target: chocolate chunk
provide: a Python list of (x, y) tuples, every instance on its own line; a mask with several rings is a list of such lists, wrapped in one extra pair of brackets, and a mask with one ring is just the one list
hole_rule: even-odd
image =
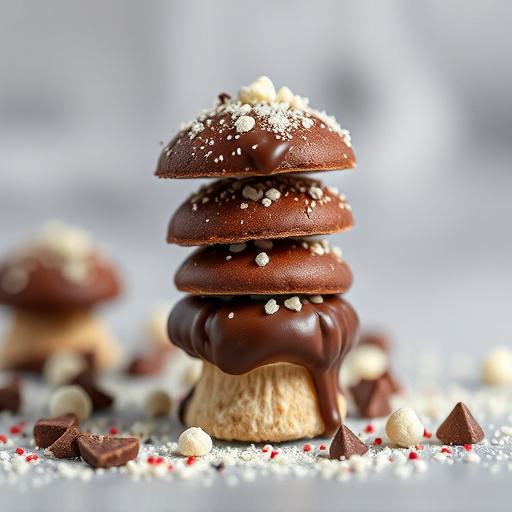
[(484, 432), (480, 426), (476, 421), (466, 406), (461, 402), (459, 402), (438, 429), (436, 435), (443, 443), (453, 445), (473, 444), (482, 440), (485, 436)]
[(372, 418), (390, 415), (391, 411), (389, 402), (389, 398), (393, 391), (391, 382), (385, 373), (383, 376), (375, 380), (362, 380), (356, 385), (350, 388), (354, 401), (360, 415), (365, 418)]
[(78, 436), (83, 435), (78, 428), (68, 428), (48, 449), (56, 459), (71, 459), (79, 457), (80, 455), (77, 442)]
[(329, 458), (337, 460), (345, 460), (354, 455), (363, 455), (368, 451), (368, 447), (347, 427), (342, 424), (335, 435), (329, 450)]
[(94, 374), (89, 370), (84, 370), (74, 377), (69, 384), (75, 384), (80, 385), (89, 396), (93, 406), (93, 410), (96, 411), (109, 408), (113, 402), (113, 397), (107, 394), (98, 387), (96, 383)]
[(122, 438), (93, 435), (88, 436), (83, 435), (78, 437), (78, 445), (80, 454), (85, 461), (95, 468), (108, 468), (114, 466), (120, 466), (137, 457), (139, 449), (139, 440), (135, 438)]
[(157, 354), (145, 356), (139, 356), (133, 359), (133, 360), (127, 369), (127, 373), (134, 375), (154, 375), (158, 374), (162, 371), (163, 367), (164, 359), (161, 355)]
[(61, 416), (38, 420), (34, 427), (34, 432), (35, 445), (41, 448), (45, 448), (50, 446), (69, 429), (78, 426), (78, 417), (74, 414), (66, 414)]
[(20, 387), (21, 381), (19, 377), (14, 377), (9, 384), (5, 387), (0, 389), (0, 411), (4, 410), (8, 410), (14, 413), (18, 412), (21, 404)]

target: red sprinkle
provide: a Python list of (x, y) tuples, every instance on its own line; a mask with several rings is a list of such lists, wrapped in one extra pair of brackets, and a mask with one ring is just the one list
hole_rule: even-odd
[(391, 457), (388, 458), (389, 462), (394, 462), (394, 459)]
[(18, 455), (23, 455), (25, 453), (23, 449), (21, 448), (17, 448), (16, 451)]
[(381, 445), (383, 441), (382, 440), (381, 438), (377, 437), (376, 439), (375, 437), (374, 444), (377, 445)]
[(155, 457), (151, 456), (148, 456), (147, 461), (148, 464), (155, 464)]
[(312, 447), (311, 444), (306, 444), (303, 448), (304, 451), (307, 452), (311, 451)]
[(168, 470), (171, 471), (173, 470), (173, 468), (172, 464), (168, 464)]
[(164, 458), (160, 457), (158, 457), (155, 461), (156, 464), (161, 464), (165, 462)]
[(1, 440), (3, 444), (6, 444), (7, 443), (7, 439), (6, 436), (0, 434), (0, 442)]
[(471, 451), (473, 448), (473, 446), (468, 444), (464, 444), (463, 446), (466, 451)]
[(424, 429), (423, 437), (427, 438), (431, 438), (432, 437), (432, 433), (428, 431), (426, 430), (428, 429)]
[(322, 444), (322, 445), (319, 446), (319, 450), (326, 450), (327, 447), (326, 446)]
[(365, 432), (368, 433), (373, 433), (375, 430), (373, 426), (374, 425), (368, 424), (365, 428)]
[(419, 457), (417, 453), (415, 452), (410, 452), (409, 455), (409, 459), (414, 460), (420, 459), (419, 458)]
[(422, 444), (416, 444), (415, 447), (416, 450), (422, 450), (424, 449), (424, 445)]
[(117, 427), (114, 427), (110, 428), (109, 432), (111, 435), (115, 435), (119, 434), (119, 431)]
[(186, 462), (187, 465), (191, 465), (195, 463), (196, 461), (196, 457), (194, 456), (192, 456), (188, 458)]
[(443, 453), (452, 454), (452, 451), (446, 447), (442, 447), (441, 452)]
[(17, 434), (21, 433), (21, 427), (17, 426), (11, 426), (9, 430), (11, 434)]
[(262, 452), (267, 453), (269, 450), (268, 445), (266, 445), (262, 448)]
[(34, 454), (33, 454), (26, 456), (26, 461), (29, 462), (38, 460), (38, 455)]
[(279, 452), (275, 450), (271, 452), (270, 458), (273, 459), (279, 454)]

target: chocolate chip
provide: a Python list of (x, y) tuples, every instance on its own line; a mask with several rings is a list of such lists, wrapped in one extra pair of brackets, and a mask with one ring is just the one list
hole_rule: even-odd
[(0, 389), (0, 411), (4, 410), (8, 410), (14, 413), (18, 412), (21, 404), (20, 387), (21, 382), (19, 377), (14, 377), (9, 384), (5, 387)]
[(120, 466), (137, 457), (139, 449), (139, 440), (135, 438), (122, 438), (93, 435), (88, 436), (82, 435), (77, 439), (80, 454), (85, 461), (95, 468), (108, 468), (114, 466)]
[(37, 420), (33, 433), (34, 433), (35, 445), (41, 448), (45, 448), (50, 446), (69, 429), (78, 426), (78, 417), (74, 414), (67, 414), (57, 417)]
[(80, 455), (77, 442), (78, 437), (83, 434), (76, 428), (68, 428), (48, 449), (56, 459), (71, 459), (79, 457)]
[(383, 376), (375, 380), (362, 380), (356, 385), (350, 388), (354, 401), (360, 415), (365, 418), (372, 418), (390, 415), (391, 411), (389, 400), (392, 391), (392, 385), (388, 377)]
[(75, 384), (80, 385), (89, 396), (93, 406), (94, 411), (107, 409), (113, 404), (113, 397), (107, 394), (98, 387), (96, 383), (94, 374), (89, 370), (84, 370), (74, 377), (68, 384)]
[(345, 460), (354, 455), (363, 455), (368, 451), (368, 447), (347, 427), (342, 424), (335, 435), (329, 450), (329, 458), (337, 460)]
[(476, 421), (466, 406), (461, 402), (459, 402), (438, 429), (436, 435), (443, 443), (453, 445), (473, 444), (482, 440), (485, 436), (484, 432), (480, 426)]

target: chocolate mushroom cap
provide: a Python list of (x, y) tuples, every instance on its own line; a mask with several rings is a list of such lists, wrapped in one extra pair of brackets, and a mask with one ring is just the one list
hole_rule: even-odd
[(14, 254), (0, 265), (0, 302), (17, 308), (44, 309), (68, 309), (87, 308), (98, 302), (118, 296), (120, 290), (120, 283), (115, 271), (104, 258), (95, 252), (79, 257), (73, 258), (40, 244), (36, 244)]
[[(162, 151), (155, 174), (159, 177), (171, 178), (226, 177), (245, 175), (316, 171), (322, 171), (355, 167), (355, 158), (351, 145), (349, 133), (341, 128), (332, 117), (308, 107), (296, 108), (284, 102), (262, 102), (250, 105), (235, 101), (220, 104), (210, 110), (202, 112), (195, 120), (184, 126)], [(241, 118), (254, 120), (245, 125), (239, 122)]]

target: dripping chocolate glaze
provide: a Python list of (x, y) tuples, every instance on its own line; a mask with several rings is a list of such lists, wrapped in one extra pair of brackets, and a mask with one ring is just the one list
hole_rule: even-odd
[[(341, 423), (337, 400), (339, 390), (338, 381), (339, 368), (345, 356), (357, 340), (359, 321), (353, 308), (338, 295), (325, 296), (322, 304), (304, 304), (300, 312), (290, 311), (282, 305), (274, 315), (267, 315), (264, 310), (264, 302), (255, 301), (246, 296), (240, 296), (228, 302), (217, 298), (203, 298), (195, 296), (188, 296), (178, 302), (172, 311), (168, 323), (169, 335), (174, 344), (186, 351), (189, 355), (209, 361), (226, 373), (234, 375), (244, 374), (264, 365), (280, 362), (286, 362), (301, 365), (308, 369), (316, 391), (320, 411), (325, 427), (325, 435), (332, 436)], [(227, 316), (234, 313), (231, 319)]]
[(287, 140), (279, 139), (272, 133), (255, 127), (254, 129), (240, 136), (238, 142), (241, 149), (249, 158), (257, 170), (264, 174), (268, 174), (278, 168), (285, 158), (288, 152), (291, 148), (291, 142)]

